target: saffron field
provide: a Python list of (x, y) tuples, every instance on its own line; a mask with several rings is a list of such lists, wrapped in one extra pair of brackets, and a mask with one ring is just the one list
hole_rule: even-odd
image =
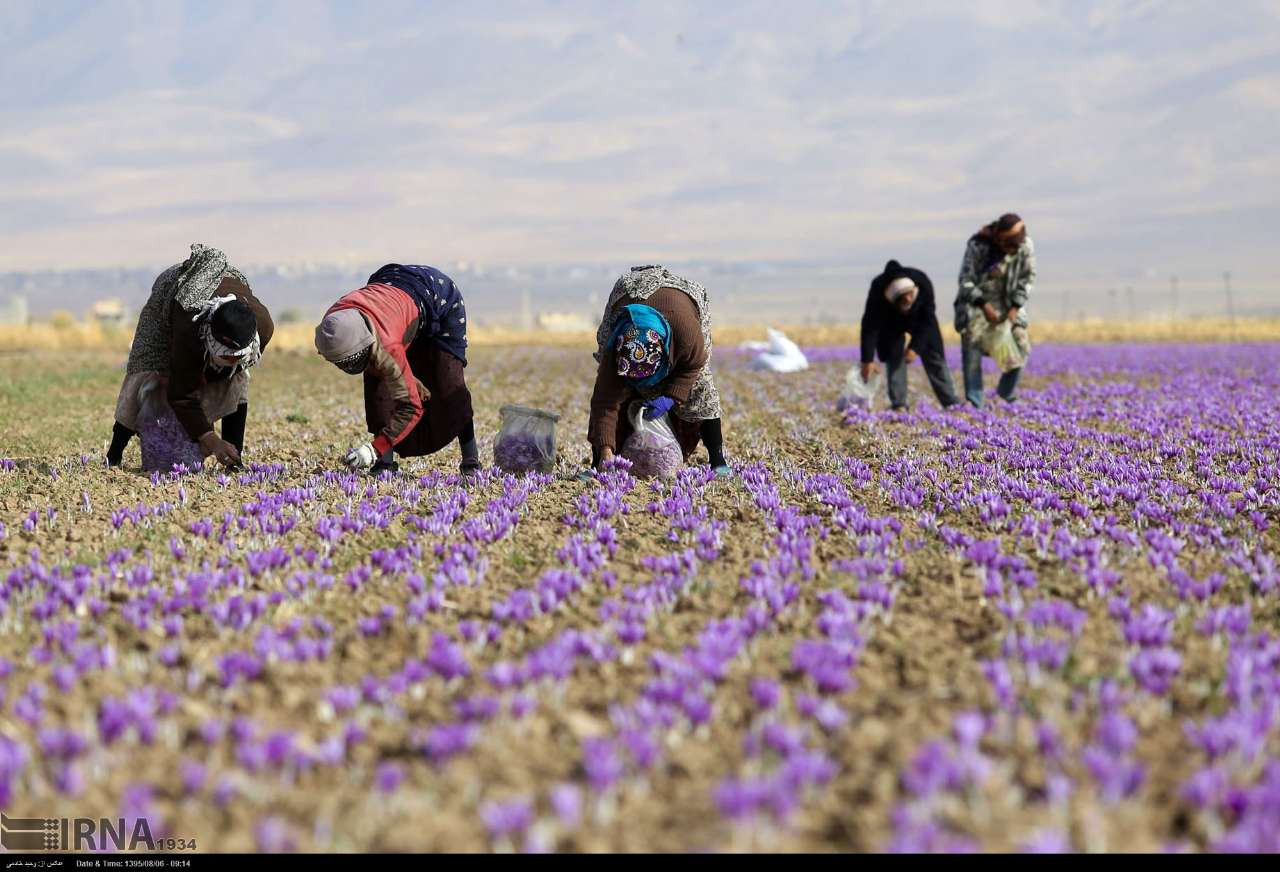
[(691, 467), (669, 486), (634, 480), (622, 467), (586, 483), (570, 480), (589, 456), (584, 437), (594, 364), (585, 350), (476, 348), (468, 372), (486, 464), (504, 402), (560, 411), (558, 473), (515, 478), (489, 471), (470, 489), (458, 486), (456, 446), (376, 480), (338, 470), (337, 456), (364, 436), (360, 383), (311, 356), (269, 352), (252, 382), (245, 472), (142, 475), (135, 441), (120, 471), (102, 466), (123, 356), (118, 351), (0, 356), (0, 808), (17, 817), (145, 817), (156, 836), (195, 840), (198, 851), (675, 850), (1280, 851), (1280, 828), (1280, 344), (1036, 347), (1016, 405), (943, 413), (912, 367), (914, 412), (834, 410), (853, 349), (811, 348), (812, 369), (792, 376), (752, 373), (743, 357), (716, 355), (733, 481)]

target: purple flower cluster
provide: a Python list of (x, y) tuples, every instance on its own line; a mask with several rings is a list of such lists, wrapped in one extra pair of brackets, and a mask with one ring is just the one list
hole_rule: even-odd
[[(0, 536), (0, 619), (12, 640), (0, 665), (0, 704), (11, 724), (0, 736), (0, 806), (126, 783), (141, 756), (171, 755), (173, 785), (130, 784), (117, 799), (130, 817), (172, 802), (224, 808), (323, 781), (400, 799), (472, 772), (470, 764), (569, 726), (580, 753), (537, 763), (549, 781), (514, 796), (506, 779), (459, 798), (495, 843), (539, 851), (586, 828), (592, 845), (651, 788), (678, 774), (673, 748), (715, 744), (727, 766), (709, 797), (735, 840), (785, 825), (807, 804), (856, 794), (868, 768), (846, 766), (850, 732), (870, 720), (858, 694), (879, 693), (887, 649), (926, 624), (963, 639), (979, 662), (957, 657), (921, 691), (917, 665), (898, 658), (902, 688), (951, 716), (944, 735), (926, 735), (899, 760), (890, 849), (959, 851), (997, 845), (1044, 852), (1113, 847), (1110, 819), (1127, 820), (1174, 781), (1187, 840), (1220, 851), (1275, 851), (1280, 822), (1280, 642), (1275, 637), (1280, 461), (1275, 348), (1250, 348), (1251, 359), (1216, 360), (1190, 348), (1175, 367), (1154, 352), (1119, 348), (1105, 355), (1045, 347), (1017, 405), (976, 412), (848, 413), (851, 457), (767, 389), (755, 397), (802, 456), (743, 416), (752, 458), (731, 485), (680, 463), (643, 486), (644, 466), (621, 458), (575, 491), (545, 475), (484, 474), (467, 490), (451, 472), (369, 478), (342, 472), (305, 473), (308, 463), (255, 465), (242, 474), (192, 477), (169, 465), (127, 495), (104, 497), (83, 457), (35, 470), (0, 460), (6, 488), (28, 488)], [(269, 811), (253, 835), (262, 851), (324, 843), (324, 825)], [(512, 574), (527, 515), (548, 516), (562, 527), (537, 573)], [(103, 532), (115, 550), (76, 566), (71, 545), (83, 531)], [(1002, 804), (1017, 803), (1019, 828), (988, 844)], [(796, 381), (800, 402), (819, 410), (817, 382)], [(577, 719), (583, 687), (601, 707)], [(875, 767), (900, 744), (877, 748)], [(227, 722), (206, 712), (248, 714)]]
[(684, 464), (683, 452), (677, 439), (664, 417), (653, 421), (644, 422), (644, 427), (632, 433), (622, 447), (621, 456), (630, 463), (630, 473), (638, 478), (668, 480), (673, 479)]
[(555, 449), (554, 440), (551, 435), (537, 435), (525, 432), (514, 432), (499, 436), (494, 445), (494, 463), (499, 469), (512, 474), (520, 474), (532, 471), (547, 473), (551, 472), (555, 463)]

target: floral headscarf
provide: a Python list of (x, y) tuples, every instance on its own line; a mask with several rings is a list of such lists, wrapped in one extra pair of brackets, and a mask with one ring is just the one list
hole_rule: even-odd
[(617, 374), (644, 386), (655, 384), (668, 374), (670, 367), (670, 327), (666, 320), (656, 309), (642, 305), (628, 305), (619, 318), (612, 345), (616, 358)]

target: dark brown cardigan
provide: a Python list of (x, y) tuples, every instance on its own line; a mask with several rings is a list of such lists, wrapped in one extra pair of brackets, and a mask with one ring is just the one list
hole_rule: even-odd
[[(687, 401), (691, 390), (708, 360), (697, 306), (685, 292), (672, 288), (660, 288), (644, 301), (624, 297), (616, 304), (614, 312), (627, 305), (640, 303), (654, 308), (666, 318), (672, 329), (671, 346), (671, 367), (667, 378), (657, 386), (658, 392), (680, 403)], [(617, 375), (615, 353), (611, 347), (601, 355), (591, 403), (588, 437), (590, 444), (598, 451), (606, 447), (617, 452), (619, 423), (626, 404), (639, 396), (626, 379)]]

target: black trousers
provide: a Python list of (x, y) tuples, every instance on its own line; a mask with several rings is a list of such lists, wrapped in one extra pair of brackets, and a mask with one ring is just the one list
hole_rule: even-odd
[(243, 452), (243, 445), (247, 419), (248, 403), (241, 403), (236, 411), (223, 418), (221, 422), (221, 438), (235, 447), (238, 452)]
[[(925, 342), (915, 349), (920, 358), (931, 386), (938, 401), (944, 408), (957, 404), (959, 401), (945, 357), (940, 335), (935, 342)], [(894, 407), (906, 407), (908, 395), (908, 375), (905, 357), (906, 349), (904, 334), (899, 334), (877, 350), (886, 367), (889, 398)]]

